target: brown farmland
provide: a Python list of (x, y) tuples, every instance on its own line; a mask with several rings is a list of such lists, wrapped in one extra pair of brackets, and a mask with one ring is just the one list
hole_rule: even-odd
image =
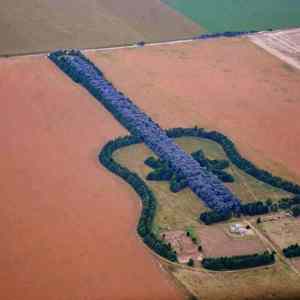
[(98, 163), (97, 155), (104, 143), (116, 136), (125, 134), (125, 130), (116, 122), (108, 112), (82, 89), (76, 86), (45, 57), (30, 57), (15, 59), (0, 59), (1, 124), (0, 133), (1, 142), (0, 227), (1, 242), (0, 247), (0, 300), (52, 300), (141, 299), (180, 299), (179, 293), (136, 235), (136, 224), (140, 209), (138, 197), (128, 185), (107, 171)]
[(247, 39), (220, 39), (164, 46), (151, 46), (140, 49), (125, 49), (106, 52), (88, 52), (89, 56), (97, 63), (111, 81), (121, 90), (128, 95), (144, 110), (164, 127), (185, 126), (192, 126), (196, 125), (218, 130), (226, 134), (236, 142), (241, 153), (261, 166), (270, 169), (283, 176), (288, 176), (294, 178), (300, 178), (300, 122), (298, 121), (300, 113), (300, 71), (294, 69), (253, 44)]
[(201, 241), (203, 247), (204, 255), (208, 257), (229, 256), (233, 256), (246, 255), (265, 251), (267, 247), (265, 247), (257, 236), (245, 237), (236, 237), (229, 235), (229, 224), (222, 224), (218, 225), (210, 226), (201, 225), (199, 232), (199, 237)]
[(143, 40), (148, 41), (155, 41), (184, 38), (199, 34), (202, 30), (197, 24), (169, 8), (159, 0), (128, 0), (124, 1), (116, 0), (77, 0), (73, 1), (63, 0), (49, 0), (45, 1), (31, 0), (24, 1), (12, 0), (1, 0), (0, 21), (0, 31), (1, 37), (0, 54), (16, 54), (52, 50), (56, 48), (88, 48), (103, 47), (128, 43), (132, 43)]

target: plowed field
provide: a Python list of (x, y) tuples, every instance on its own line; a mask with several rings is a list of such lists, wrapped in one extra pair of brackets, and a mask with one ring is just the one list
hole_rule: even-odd
[(0, 130), (1, 150), (0, 163), (1, 167), (0, 200), (0, 266), (0, 298), (4, 300), (74, 300), (165, 299), (180, 299), (178, 292), (136, 235), (136, 223), (140, 210), (138, 197), (126, 184), (106, 170), (99, 164), (97, 156), (102, 146), (112, 138), (126, 133), (107, 111), (82, 89), (75, 85), (45, 57), (28, 57), (16, 59), (1, 59), (0, 65), (1, 125)]
[(197, 125), (220, 131), (228, 135), (237, 145), (242, 154), (262, 167), (273, 171), (279, 175), (292, 178), (300, 175), (300, 123), (298, 119), (300, 112), (300, 72), (287, 65), (280, 60), (251, 43), (248, 39), (219, 39), (214, 40), (164, 46), (152, 46), (136, 49), (125, 49), (108, 52), (87, 52), (91, 57), (117, 87), (129, 96), (144, 110), (164, 127), (189, 126)]

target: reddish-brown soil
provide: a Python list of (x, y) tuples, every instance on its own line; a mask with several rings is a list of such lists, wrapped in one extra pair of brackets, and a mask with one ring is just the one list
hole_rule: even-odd
[(161, 270), (156, 260), (148, 251), (136, 235), (136, 224), (139, 213), (139, 199), (130, 187), (98, 164), (97, 155), (103, 144), (115, 136), (124, 135), (125, 131), (112, 117), (108, 112), (82, 89), (76, 86), (45, 57), (34, 57), (17, 59), (0, 59), (1, 125), (0, 129), (1, 151), (0, 162), (1, 168), (0, 199), (0, 296), (1, 300), (82, 300), (117, 299), (128, 300), (179, 299), (178, 291)]
[[(232, 138), (238, 145), (241, 152), (264, 168), (269, 168), (285, 176), (300, 176), (300, 122), (298, 121), (300, 113), (300, 71), (292, 68), (246, 39), (218, 39), (213, 40), (173, 45), (145, 47), (140, 49), (126, 49), (108, 52), (89, 52), (89, 56), (98, 64), (108, 77), (117, 87), (128, 95), (144, 110), (164, 127), (185, 126), (192, 126), (197, 125), (219, 130)], [(289, 172), (283, 168), (288, 167)]]
[(227, 226), (229, 230), (229, 225), (202, 226), (199, 232), (199, 238), (201, 239), (204, 255), (207, 256), (217, 257), (222, 256), (234, 256), (252, 254), (266, 250), (264, 246), (261, 242), (258, 237), (254, 236), (248, 237), (238, 237), (236, 238), (229, 235), (226, 231), (226, 226)]

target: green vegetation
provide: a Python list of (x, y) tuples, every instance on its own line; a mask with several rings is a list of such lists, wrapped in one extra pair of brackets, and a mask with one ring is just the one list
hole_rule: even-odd
[(164, 2), (184, 15), (187, 16), (204, 28), (211, 32), (251, 30), (260, 30), (296, 27), (300, 26), (300, 2), (293, 0), (285, 0), (284, 2), (281, 0), (254, 0), (250, 1), (238, 0), (184, 0), (162, 0)]
[(220, 222), (229, 220), (232, 216), (232, 214), (231, 212), (227, 212), (221, 213), (214, 211), (208, 211), (200, 214), (200, 219), (204, 224), (209, 225)]
[(166, 244), (154, 234), (152, 228), (156, 207), (156, 199), (152, 192), (140, 177), (135, 173), (117, 163), (112, 157), (113, 152), (126, 146), (140, 142), (136, 137), (130, 136), (116, 139), (106, 144), (99, 155), (99, 160), (105, 167), (125, 180), (136, 192), (139, 195), (143, 205), (142, 211), (138, 226), (138, 233), (146, 244), (158, 254), (165, 258), (169, 259), (171, 261), (177, 261), (177, 257), (176, 252), (174, 252), (170, 244)]
[[(170, 191), (168, 182), (148, 181), (147, 186), (144, 181), (151, 170), (148, 165), (155, 166), (159, 163), (155, 157), (149, 158), (153, 153), (142, 144), (140, 140), (132, 136), (127, 136), (110, 141), (103, 149), (99, 157), (102, 164), (108, 169), (121, 177), (130, 184), (141, 198), (143, 205), (142, 213), (138, 226), (138, 232), (148, 246), (160, 255), (173, 261), (177, 261), (177, 256), (170, 245), (160, 239), (160, 232), (164, 230), (185, 230), (188, 236), (197, 244), (197, 237), (193, 230), (200, 227), (198, 220), (200, 213), (206, 212), (211, 217), (216, 212), (208, 212), (204, 205), (189, 188), (176, 193)], [(240, 173), (238, 176), (248, 188), (250, 192), (248, 196), (253, 193), (260, 198), (266, 198), (265, 202), (254, 201), (250, 205), (247, 197), (240, 199), (244, 202), (243, 206), (248, 213), (260, 212), (266, 208), (271, 209), (274, 205), (273, 200), (282, 199), (277, 208), (281, 210), (281, 206), (293, 207), (299, 203), (299, 195), (291, 198), (291, 194), (271, 185), (279, 186), (288, 191), (298, 191), (300, 186), (284, 180), (256, 167), (251, 163), (240, 156), (232, 142), (223, 135), (216, 132), (209, 132), (196, 128), (181, 129), (176, 128), (167, 131), (170, 136), (188, 152), (201, 151), (209, 161), (225, 161), (229, 172), (234, 178), (234, 182), (228, 184), (235, 194), (237, 174), (231, 170), (238, 167)], [(264, 255), (255, 254), (255, 259), (246, 260), (244, 266), (268, 263), (266, 252)], [(239, 268), (241, 261), (236, 262), (236, 256), (231, 266), (225, 268)], [(263, 181), (270, 182), (269, 185), (250, 176), (251, 172)], [(221, 258), (227, 262), (229, 258)], [(143, 163), (147, 158), (147, 165)]]
[(198, 242), (197, 233), (195, 232), (195, 228), (193, 226), (189, 226), (186, 230), (186, 235), (191, 238), (191, 239), (196, 245)]
[(267, 265), (273, 264), (275, 261), (275, 253), (273, 252), (271, 253), (267, 251), (266, 252), (249, 255), (237, 256), (227, 257), (209, 258), (205, 258), (202, 262), (203, 267), (212, 270), (220, 271), (241, 269), (250, 268)]
[[(145, 164), (153, 169), (147, 176), (146, 180), (157, 181), (170, 181), (170, 190), (175, 193), (179, 192), (188, 186), (188, 183), (185, 177), (174, 172), (170, 166), (164, 161), (151, 156), (145, 160)], [(212, 173), (218, 177), (221, 181), (226, 182), (234, 182), (234, 179), (232, 175), (227, 173), (224, 169), (227, 169), (230, 165), (228, 161), (224, 160), (208, 159), (205, 155), (201, 149), (190, 154), (198, 162), (201, 167), (205, 168)]]
[(288, 258), (299, 257), (300, 255), (300, 248), (299, 244), (296, 244), (292, 245), (284, 249), (283, 250), (284, 255)]
[(187, 264), (189, 267), (193, 267), (194, 265), (194, 260), (190, 258)]
[(297, 206), (292, 207), (291, 211), (292, 211), (293, 216), (296, 217), (300, 216), (300, 205), (295, 205)]
[[(212, 140), (195, 136), (188, 136), (192, 129), (178, 133), (178, 128), (170, 131), (172, 136), (180, 136), (174, 140), (186, 151), (190, 153), (197, 152), (200, 148), (208, 160), (229, 161), (229, 167), (225, 170), (234, 177), (234, 182), (228, 184), (233, 193), (239, 197), (243, 203), (257, 202), (260, 199), (271, 199), (274, 203), (281, 199), (290, 197), (290, 193), (284, 191), (260, 181), (241, 170), (229, 160), (221, 145)], [(198, 227), (199, 214), (208, 211), (204, 205), (190, 189), (184, 189), (177, 193), (171, 193), (169, 183), (164, 181), (147, 181), (147, 184), (153, 192), (157, 200), (157, 206), (156, 213), (154, 218), (153, 231), (158, 235), (160, 231), (167, 230), (185, 230), (188, 226)], [(149, 165), (156, 167), (158, 160), (154, 157), (152, 152), (142, 144), (128, 146), (117, 151), (113, 154), (116, 161), (135, 172), (145, 181), (148, 175), (152, 170)], [(210, 217), (214, 213), (207, 212)], [(226, 216), (225, 220), (231, 217)], [(148, 163), (144, 164), (145, 160)]]

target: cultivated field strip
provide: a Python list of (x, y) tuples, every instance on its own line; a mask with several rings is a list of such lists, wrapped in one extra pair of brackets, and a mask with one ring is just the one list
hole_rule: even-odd
[(76, 82), (82, 85), (107, 108), (122, 125), (133, 135), (142, 141), (161, 159), (169, 163), (170, 167), (179, 175), (187, 179), (188, 185), (196, 195), (200, 197), (210, 208), (219, 212), (234, 211), (239, 211), (240, 207), (240, 202), (222, 182), (214, 175), (203, 168), (188, 154), (169, 138), (159, 125), (137, 107), (131, 100), (116, 89), (112, 85), (104, 76), (102, 72), (80, 52), (72, 50), (68, 51), (57, 51), (50, 54), (49, 58), (68, 75)]
[(267, 51), (281, 59), (291, 65), (299, 69), (300, 69), (300, 28), (294, 28), (296, 29), (282, 30), (274, 32), (263, 32), (252, 35), (250, 38), (253, 42)]

